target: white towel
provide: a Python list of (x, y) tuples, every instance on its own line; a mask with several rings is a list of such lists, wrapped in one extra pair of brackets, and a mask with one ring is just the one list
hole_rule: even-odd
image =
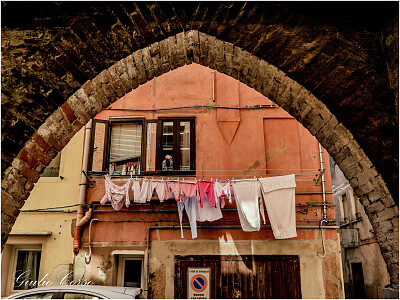
[(203, 203), (203, 207), (200, 207), (200, 203), (201, 202), (197, 201), (196, 212), (196, 220), (201, 222), (208, 221), (215, 221), (222, 218), (222, 215), (218, 198), (214, 198), (216, 199), (216, 207), (212, 207), (208, 198), (205, 194)]
[(235, 198), (236, 203), (240, 221), (243, 230), (248, 232), (253, 231), (260, 231), (260, 216), (258, 202), (258, 184), (257, 179), (251, 180), (242, 181), (236, 182), (232, 182)]
[(267, 178), (259, 178), (266, 208), (275, 239), (287, 239), (297, 236), (296, 229), (295, 191), (296, 183), (294, 174), (291, 175), (279, 176)]

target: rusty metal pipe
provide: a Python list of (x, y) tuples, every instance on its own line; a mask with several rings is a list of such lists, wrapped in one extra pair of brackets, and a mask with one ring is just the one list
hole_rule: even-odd
[[(83, 205), (85, 201), (87, 179), (84, 173), (87, 172), (88, 166), (90, 147), (91, 134), (92, 124), (92, 120), (90, 120), (85, 127), (85, 135), (84, 146), (82, 166), (82, 170), (80, 186), (79, 197), (78, 203), (80, 204), (78, 208), (77, 213), (76, 226), (74, 234), (73, 250), (75, 255), (79, 252), (80, 239), (80, 235), (81, 227), (84, 224), (80, 222), (83, 218), (83, 212), (84, 210)], [(90, 214), (91, 216), (91, 209)]]
[(82, 226), (90, 219), (92, 214), (93, 209), (92, 207), (86, 212), (84, 217), (80, 219), (79, 224), (78, 222), (75, 228), (74, 237), (73, 250), (75, 254), (75, 255), (79, 252), (80, 242), (80, 235)]

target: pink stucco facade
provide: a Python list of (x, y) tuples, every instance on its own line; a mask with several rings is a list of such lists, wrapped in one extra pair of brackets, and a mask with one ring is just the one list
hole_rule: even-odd
[[(235, 202), (226, 205), (222, 211), (223, 219), (213, 222), (197, 222), (198, 226), (212, 226), (213, 228), (199, 228), (197, 240), (191, 240), (189, 228), (184, 230), (186, 243), (180, 255), (214, 255), (216, 251), (204, 249), (204, 243), (219, 244), (222, 238), (233, 243), (266, 243), (259, 250), (245, 254), (259, 255), (298, 255), (300, 259), (300, 273), (302, 298), (341, 298), (343, 294), (342, 274), (336, 228), (324, 229), (326, 258), (319, 257), (316, 252), (322, 253), (321, 231), (317, 228), (323, 217), (323, 199), (329, 204), (333, 203), (330, 176), (325, 176), (316, 186), (312, 183), (320, 174), (321, 163), (318, 142), (305, 128), (286, 112), (264, 96), (236, 80), (218, 72), (214, 72), (214, 97), (213, 92), (213, 70), (195, 64), (177, 69), (154, 79), (114, 102), (110, 107), (117, 110), (103, 110), (94, 119), (108, 121), (111, 117), (140, 118), (151, 120), (166, 117), (195, 117), (195, 176), (184, 177), (211, 180), (241, 179), (268, 176), (295, 174), (296, 180), (297, 237), (287, 240), (275, 240), (271, 229), (266, 226), (258, 232), (245, 232), (241, 230)], [(176, 204), (172, 199), (162, 203), (153, 199), (150, 204), (141, 206), (133, 204), (117, 213), (103, 212), (112, 210), (111, 206), (97, 205), (105, 193), (104, 178), (100, 175), (91, 174), (91, 178), (96, 181), (96, 186), (87, 190), (86, 203), (95, 205), (92, 217), (103, 222), (93, 222), (90, 238), (93, 256), (91, 264), (102, 266), (105, 275), (104, 284), (115, 284), (117, 263), (113, 264), (113, 250), (127, 251), (132, 250), (144, 251), (145, 271), (150, 273), (148, 296), (156, 298), (176, 298), (173, 287), (164, 286), (170, 276), (174, 275), (174, 264), (160, 259), (161, 268), (156, 263), (157, 253), (163, 249), (174, 257), (174, 247), (181, 242), (180, 231), (176, 229), (147, 231), (148, 226), (178, 226), (179, 222)], [(80, 255), (87, 250), (89, 238), (87, 225), (82, 234)], [(334, 206), (328, 205), (326, 209), (328, 222), (323, 225), (334, 225)], [(328, 153), (323, 148), (322, 155), (326, 174), (330, 174)], [(84, 275), (96, 281), (100, 280), (93, 268)], [(129, 176), (112, 179), (117, 185), (128, 181)], [(182, 175), (152, 176), (153, 177), (183, 179)], [(208, 106), (242, 107), (243, 109), (213, 108)], [(316, 264), (315, 279), (311, 279), (314, 259)], [(231, 250), (219, 251), (220, 255), (231, 255)], [(183, 107), (187, 108), (168, 110), (156, 110), (162, 108)], [(152, 249), (147, 256), (147, 241)], [(130, 109), (148, 109), (139, 112)], [(260, 105), (269, 107), (249, 108)], [(186, 214), (183, 222), (188, 225)], [(225, 225), (234, 225), (229, 230)], [(326, 194), (322, 194), (324, 183)], [(159, 287), (159, 282), (164, 282), (163, 286)]]

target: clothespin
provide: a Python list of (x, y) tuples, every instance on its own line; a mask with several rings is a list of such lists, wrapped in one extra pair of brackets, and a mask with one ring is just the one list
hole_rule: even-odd
[(211, 183), (213, 180), (213, 178), (211, 178)]

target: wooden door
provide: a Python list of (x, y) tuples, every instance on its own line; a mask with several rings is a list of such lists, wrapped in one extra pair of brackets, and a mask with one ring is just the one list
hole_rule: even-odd
[(362, 263), (351, 263), (352, 272), (353, 284), (354, 292), (353, 297), (356, 299), (362, 299), (366, 298), (364, 281), (363, 276)]
[(176, 256), (175, 259), (176, 274), (175, 279), (175, 298), (187, 298), (188, 294), (188, 268), (210, 268), (210, 297), (217, 299), (241, 298), (248, 299), (256, 298), (260, 299), (283, 298), (301, 298), (300, 277), (300, 265), (298, 256), (287, 256), (273, 255), (269, 256), (257, 255), (236, 256)]

